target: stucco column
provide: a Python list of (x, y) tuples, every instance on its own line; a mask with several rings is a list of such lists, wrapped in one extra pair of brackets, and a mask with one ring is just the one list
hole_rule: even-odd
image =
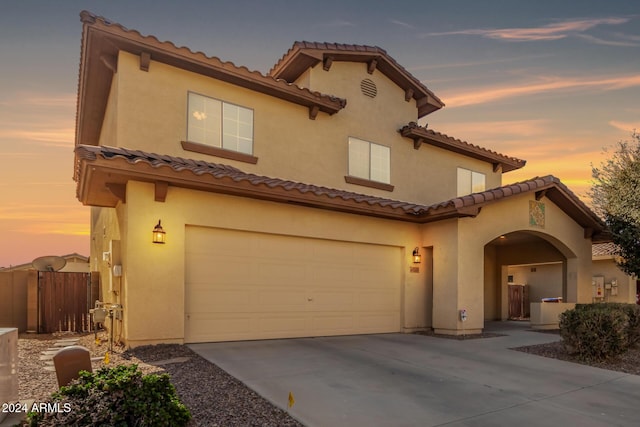
[[(181, 343), (184, 337), (184, 224), (176, 213), (180, 207), (154, 201), (154, 185), (131, 181), (127, 184), (127, 198), (125, 218), (127, 229), (126, 252), (127, 265), (123, 265), (123, 284), (126, 288), (124, 307), (124, 317), (127, 343), (132, 346), (162, 342), (172, 342)], [(159, 218), (162, 220), (162, 225), (167, 233), (166, 244), (152, 244), (152, 231)]]
[(593, 293), (592, 284), (592, 268), (591, 253), (586, 256), (583, 252), (580, 256), (567, 259), (567, 275), (566, 279), (567, 287), (567, 302), (588, 303), (592, 302)]
[[(465, 236), (460, 236), (457, 219), (438, 224), (437, 228), (433, 227), (424, 240), (437, 242), (433, 250), (433, 327), (436, 333), (456, 335), (467, 333), (476, 333), (481, 331), (483, 326), (483, 303), (484, 281), (483, 272), (484, 254), (483, 247), (478, 247), (469, 243), (467, 239), (460, 240)], [(468, 317), (464, 323), (459, 316), (461, 308), (467, 310)]]

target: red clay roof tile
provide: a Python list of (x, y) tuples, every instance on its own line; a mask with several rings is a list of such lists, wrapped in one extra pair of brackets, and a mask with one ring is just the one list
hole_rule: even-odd
[(305, 70), (314, 66), (326, 56), (334, 60), (368, 62), (375, 61), (375, 68), (379, 70), (402, 88), (411, 89), (412, 97), (416, 99), (418, 110), (418, 117), (422, 117), (445, 106), (443, 101), (439, 98), (418, 79), (411, 74), (382, 48), (375, 46), (319, 42), (297, 41), (270, 70), (268, 75), (291, 82), (295, 81)]
[(419, 125), (415, 122), (411, 122), (398, 130), (402, 136), (413, 139), (414, 141), (418, 140), (431, 145), (451, 151), (459, 153), (488, 162), (501, 165), (503, 172), (506, 172), (524, 167), (527, 161), (499, 153), (435, 131)]
[[(554, 176), (549, 175), (451, 199), (431, 205), (425, 205), (385, 198), (315, 185), (246, 173), (232, 166), (158, 154), (116, 147), (78, 145), (76, 149), (77, 163), (75, 176), (79, 186), (80, 164), (83, 160), (93, 162), (100, 158), (107, 160), (124, 159), (132, 166), (146, 164), (155, 169), (168, 168), (178, 172), (187, 170), (198, 176), (209, 175), (219, 180), (229, 179), (238, 184), (247, 184), (252, 187), (266, 187), (271, 191), (281, 190), (303, 194), (311, 193), (317, 198), (335, 199), (360, 205), (364, 204), (388, 210), (390, 218), (401, 219), (394, 211), (404, 212), (407, 216), (404, 220), (422, 223), (463, 216), (470, 216), (468, 208), (480, 208), (485, 205), (513, 195), (535, 191), (545, 191), (544, 195), (558, 205), (583, 227), (592, 229), (597, 233), (604, 229), (604, 224), (585, 204)], [(380, 211), (376, 216), (384, 216)], [(307, 203), (313, 206), (313, 200)]]

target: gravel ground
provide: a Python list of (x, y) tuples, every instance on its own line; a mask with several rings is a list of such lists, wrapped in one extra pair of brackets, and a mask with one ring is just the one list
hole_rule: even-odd
[[(640, 346), (637, 346), (620, 355), (601, 362), (591, 362), (589, 363), (583, 362), (570, 355), (565, 350), (562, 341), (552, 343), (513, 348), (515, 350), (529, 353), (545, 357), (553, 358), (600, 368), (615, 371), (623, 372), (636, 375), (640, 375)], [(559, 334), (558, 330), (545, 333), (552, 333)]]
[[(303, 426), (286, 412), (276, 407), (221, 369), (192, 352), (188, 347), (180, 345), (159, 345), (140, 347), (126, 351), (121, 347), (114, 346), (113, 351), (109, 353), (109, 365), (126, 364), (137, 364), (142, 372), (168, 373), (181, 400), (189, 409), (192, 415), (192, 420), (188, 426)], [(19, 344), (19, 400), (33, 399), (37, 402), (44, 402), (58, 388), (55, 372), (45, 370), (46, 362), (40, 359), (41, 352), (52, 347), (57, 339), (80, 338), (79, 344), (89, 349), (92, 357), (103, 357), (108, 349), (107, 335), (100, 333), (101, 344), (97, 344), (93, 334), (66, 334), (20, 335)], [(156, 366), (150, 363), (176, 358), (177, 362)], [(94, 371), (104, 366), (104, 360), (92, 363)]]

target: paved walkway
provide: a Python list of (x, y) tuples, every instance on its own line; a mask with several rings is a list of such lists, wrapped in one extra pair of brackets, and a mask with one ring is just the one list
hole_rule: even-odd
[(295, 404), (288, 412), (307, 426), (559, 426), (640, 426), (640, 376), (604, 370), (515, 351), (508, 348), (557, 340), (559, 336), (528, 331), (528, 324), (499, 322), (487, 326), (489, 331), (503, 333), (507, 336), (462, 341), (408, 334), (388, 334), (299, 339), (200, 344), (189, 345), (193, 350), (239, 379), (276, 405), (286, 409), (289, 391), (295, 396)]

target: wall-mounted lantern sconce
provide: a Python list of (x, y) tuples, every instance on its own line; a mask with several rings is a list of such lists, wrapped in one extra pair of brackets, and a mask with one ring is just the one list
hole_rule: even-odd
[(419, 248), (417, 246), (413, 251), (413, 263), (417, 264), (421, 262), (421, 256), (419, 252)]
[(158, 223), (153, 230), (153, 243), (160, 244), (165, 244), (166, 238), (166, 233), (163, 229), (161, 225), (161, 220), (159, 220)]

